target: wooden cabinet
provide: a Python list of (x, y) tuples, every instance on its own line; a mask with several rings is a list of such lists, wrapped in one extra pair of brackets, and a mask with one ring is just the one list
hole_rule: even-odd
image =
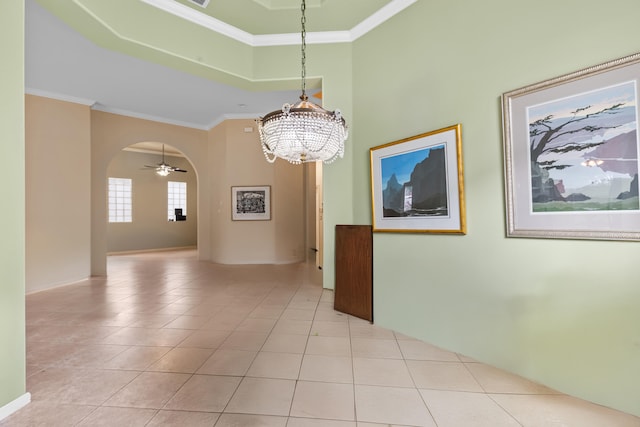
[(373, 322), (373, 252), (372, 227), (368, 225), (336, 225), (335, 236), (335, 278), (334, 309)]

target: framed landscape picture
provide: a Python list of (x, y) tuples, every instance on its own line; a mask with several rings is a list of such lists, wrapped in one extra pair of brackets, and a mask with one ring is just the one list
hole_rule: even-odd
[(466, 234), (466, 229), (461, 142), (461, 124), (452, 126), (375, 147), (370, 148), (373, 231), (382, 232), (414, 232)]
[(640, 73), (640, 55), (637, 54), (502, 94), (507, 218), (507, 235), (512, 237), (571, 238), (589, 239), (640, 240), (640, 204), (638, 194), (638, 155), (640, 151), (637, 128), (638, 77)]
[(231, 188), (232, 190), (232, 220), (271, 220), (270, 199), (270, 186), (247, 186), (243, 187), (235, 186)]

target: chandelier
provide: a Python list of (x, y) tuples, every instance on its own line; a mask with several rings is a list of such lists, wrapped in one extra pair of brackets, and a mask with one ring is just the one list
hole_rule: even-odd
[(300, 97), (300, 101), (294, 104), (284, 104), (281, 110), (274, 111), (257, 120), (260, 139), (264, 155), (268, 162), (273, 163), (278, 157), (286, 160), (294, 164), (317, 161), (331, 163), (338, 157), (342, 158), (344, 154), (344, 142), (348, 136), (347, 125), (339, 110), (329, 111), (309, 101), (306, 92), (306, 19), (305, 15), (306, 3), (302, 0), (301, 10), (302, 14), (301, 21), (302, 26), (301, 37), (302, 93)]

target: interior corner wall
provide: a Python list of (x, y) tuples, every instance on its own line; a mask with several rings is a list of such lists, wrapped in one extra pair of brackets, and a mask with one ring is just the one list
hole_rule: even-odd
[[(226, 264), (282, 264), (304, 261), (304, 195), (303, 166), (290, 164), (280, 159), (273, 164), (266, 161), (260, 146), (255, 120), (236, 119), (226, 121), (212, 129), (209, 134), (211, 177), (211, 222), (212, 262)], [(271, 186), (271, 220), (232, 220), (232, 186)]]
[(355, 129), (354, 200), (356, 222), (371, 222), (368, 148), (461, 122), (468, 232), (466, 236), (395, 233), (374, 233), (374, 316), (378, 324), (430, 342), (550, 386), (563, 392), (640, 416), (640, 293), (637, 264), (640, 257), (639, 242), (506, 238), (500, 98), (502, 93), (640, 51), (639, 3), (634, 0), (613, 0), (607, 3), (545, 0), (535, 2), (435, 0), (416, 3), (354, 43), (354, 124)]
[(89, 106), (28, 95), (26, 100), (26, 293), (81, 280), (90, 276), (90, 168), (90, 111)]
[(24, 0), (17, 0), (2, 5), (0, 16), (0, 53), (2, 57), (0, 87), (0, 128), (1, 132), (0, 145), (0, 156), (3, 165), (0, 169), (0, 178), (3, 182), (3, 209), (0, 215), (0, 233), (2, 237), (0, 247), (0, 420), (20, 407), (17, 403), (26, 395), (25, 318), (25, 254), (25, 219), (24, 158), (25, 154), (24, 141)]

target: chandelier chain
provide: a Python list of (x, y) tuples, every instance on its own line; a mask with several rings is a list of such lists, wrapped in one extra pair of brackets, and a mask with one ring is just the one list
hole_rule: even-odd
[(307, 99), (306, 94), (306, 17), (305, 13), (306, 9), (306, 4), (305, 0), (302, 0), (301, 9), (301, 66), (302, 94), (301, 99), (305, 100)]

